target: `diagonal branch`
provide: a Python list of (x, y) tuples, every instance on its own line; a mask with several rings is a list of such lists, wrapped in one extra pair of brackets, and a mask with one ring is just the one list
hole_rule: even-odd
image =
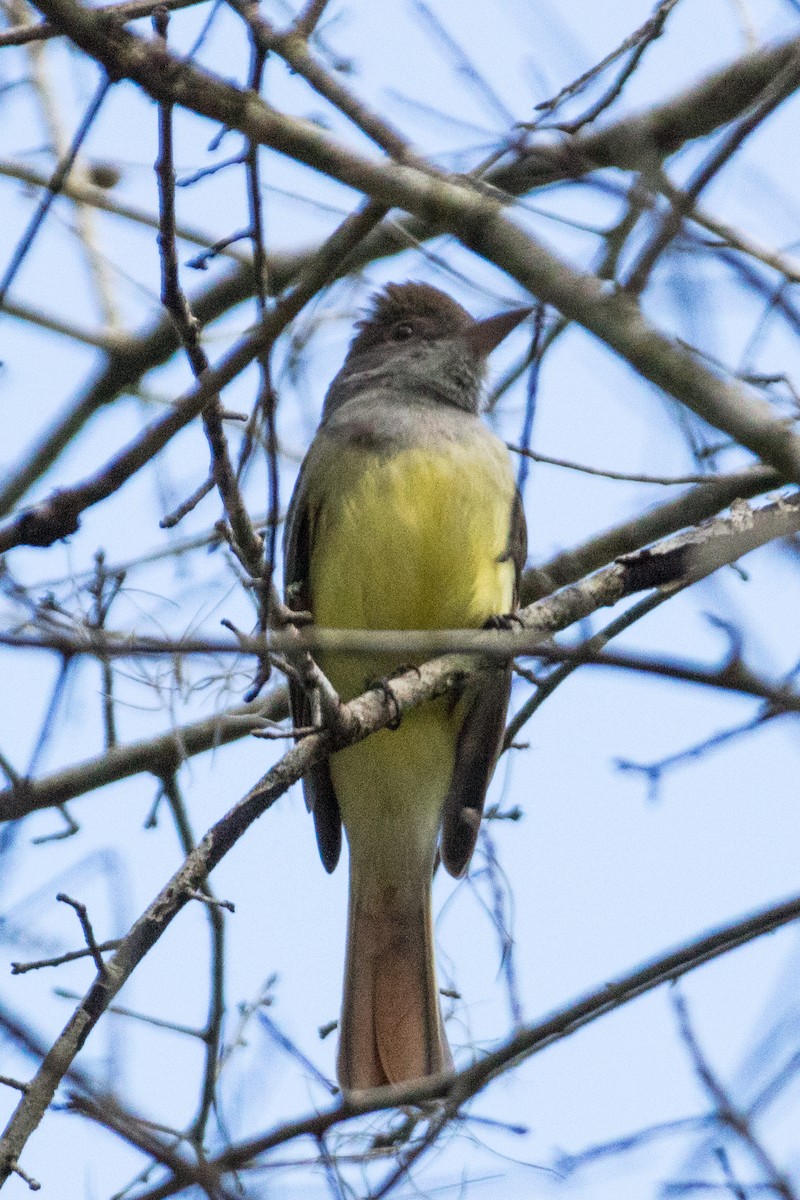
[(800, 50), (800, 37), (794, 37), (746, 54), (662, 103), (556, 146), (534, 146), (521, 152), (515, 161), (492, 172), (491, 179), (494, 185), (513, 195), (563, 179), (576, 178), (602, 167), (649, 172), (690, 141), (705, 137), (737, 118), (754, 104), (763, 90)]
[(33, 811), (58, 805), (111, 783), (143, 773), (161, 778), (175, 771), (188, 758), (247, 736), (267, 722), (284, 720), (288, 713), (288, 695), (285, 688), (279, 688), (259, 700), (232, 708), (225, 712), (169, 731), (154, 738), (114, 748), (100, 756), (56, 772), (40, 780), (20, 781), (0, 793), (0, 821), (19, 819)]
[(218, 367), (206, 370), (198, 384), (166, 414), (146, 427), (142, 433), (95, 474), (78, 485), (55, 493), (42, 503), (22, 512), (0, 531), (0, 554), (17, 545), (47, 546), (77, 530), (82, 511), (109, 497), (156, 456), (176, 434), (198, 416), (214, 396), (272, 344), (283, 329), (327, 281), (336, 267), (384, 215), (385, 208), (374, 204), (365, 204), (337, 229), (319, 253), (307, 266), (294, 287), (251, 334), (244, 338), (227, 354)]
[(106, 75), (99, 84), (68, 150), (59, 163), (47, 186), (47, 191), (41, 199), (0, 281), (0, 310), (4, 305), (6, 296), (44, 221), (75, 163), (80, 149), (108, 94), (112, 80)]
[[(0, 792), (0, 821), (19, 819), (28, 813), (60, 804), (108, 784), (146, 771), (159, 777), (175, 770), (185, 759), (249, 735), (267, 722), (279, 722), (289, 714), (285, 688), (278, 688), (261, 701), (236, 707), (216, 716), (180, 727), (154, 738), (113, 749), (99, 757), (75, 765), (38, 780), (18, 781)], [(696, 521), (706, 518), (711, 510), (695, 507), (707, 501), (705, 484), (679, 500), (662, 506), (646, 518), (627, 523), (527, 574), (522, 598), (530, 604), (608, 563), (616, 554), (629, 553), (652, 539), (655, 528), (663, 536), (686, 524), (690, 514)], [(711, 503), (728, 503), (734, 496), (747, 494), (743, 484), (753, 481), (748, 474), (718, 481), (719, 487), (733, 487), (732, 494), (716, 492)], [(786, 534), (780, 501), (771, 509), (779, 524), (770, 526), (769, 510), (761, 519), (761, 542)], [(730, 529), (730, 517), (704, 530), (700, 535), (705, 540), (710, 532)], [(73, 639), (68, 643), (72, 654), (91, 649), (91, 644)], [(742, 542), (729, 543), (728, 560), (732, 561), (743, 552)], [(751, 474), (762, 477), (761, 482), (775, 482), (763, 468)], [(122, 647), (127, 654), (131, 652), (129, 643)], [(169, 651), (177, 652), (178, 644), (172, 644)], [(529, 610), (540, 613), (545, 606)], [(407, 650), (407, 633), (402, 648)]]
[[(215, 824), (133, 927), (77, 1008), (22, 1097), (0, 1143), (0, 1183), (15, 1169), (24, 1145), (41, 1120), (63, 1076), (100, 1017), (143, 957), (149, 952), (178, 913), (204, 883), (208, 875), (258, 817), (274, 804), (275, 800), (333, 750), (361, 740), (398, 719), (411, 708), (479, 678), (492, 667), (463, 655), (451, 654), (423, 664), (393, 679), (390, 688), (375, 689), (342, 706), (335, 739), (329, 729), (310, 734), (289, 751), (235, 807)], [(621, 562), (528, 608), (522, 619), (541, 636), (567, 627), (604, 605), (624, 596), (631, 571)], [(760, 518), (758, 513), (734, 512), (726, 521), (735, 554), (758, 543), (758, 532), (782, 530), (786, 522), (797, 521), (800, 504), (779, 501)], [(683, 570), (699, 576), (721, 564), (708, 529), (701, 531), (704, 543), (689, 562), (680, 544), (669, 551), (674, 572), (676, 550)], [(475, 1090), (529, 1047), (513, 1038), (512, 1052), (499, 1063), (489, 1054), (466, 1078), (476, 1081)], [(475, 1091), (454, 1093), (460, 1103)]]
[[(201, 380), (210, 365), (200, 337), (200, 325), (180, 284), (176, 237), (175, 176), (173, 144), (173, 104), (163, 100), (159, 106), (159, 152), (155, 167), (159, 193), (160, 229), (158, 238), (161, 263), (161, 298), (177, 329), (195, 378)], [(201, 416), (211, 455), (211, 469), (232, 533), (231, 545), (239, 560), (252, 579), (260, 578), (263, 570), (263, 541), (253, 528), (241, 493), (229, 452), (222, 421), (222, 405), (218, 394), (213, 394), (202, 410)], [(168, 17), (166, 10), (158, 9), (154, 18), (161, 50), (166, 54)]]
[[(450, 1117), (495, 1078), (529, 1058), (642, 995), (791, 922), (800, 919), (800, 897), (794, 897), (783, 903), (768, 907), (659, 956), (615, 980), (608, 981), (571, 1004), (552, 1013), (534, 1025), (524, 1027), (505, 1043), (464, 1070), (431, 1078), (420, 1083), (378, 1088), (342, 1099), (330, 1109), (291, 1121), (222, 1152), (203, 1168), (220, 1173), (239, 1169), (268, 1151), (304, 1136), (319, 1136), (335, 1126), (364, 1115), (442, 1099)], [(142, 1194), (136, 1200), (165, 1200), (186, 1185), (173, 1179)]]
[(793, 480), (800, 481), (800, 441), (753, 390), (720, 379), (688, 349), (652, 327), (633, 298), (616, 292), (594, 277), (579, 273), (511, 221), (494, 195), (488, 195), (471, 180), (446, 179), (414, 167), (364, 158), (310, 124), (281, 114), (254, 95), (200, 69), (123, 30), (110, 30), (89, 11), (72, 0), (37, 0), (41, 11), (61, 26), (78, 45), (117, 76), (132, 79), (158, 101), (169, 100), (227, 126), (371, 196), (380, 205), (397, 206), (456, 236), (464, 245), (504, 269), (532, 294), (592, 332), (629, 362), (635, 370)]
[(766, 1177), (769, 1190), (784, 1200), (798, 1200), (797, 1194), (792, 1187), (788, 1178), (773, 1160), (766, 1148), (759, 1139), (747, 1114), (737, 1109), (704, 1055), (690, 1022), (688, 1010), (684, 997), (676, 990), (673, 994), (673, 1002), (682, 1039), (688, 1051), (698, 1078), (716, 1107), (716, 1115), (719, 1122), (727, 1127), (741, 1140)]
[[(654, 153), (660, 161), (690, 140), (705, 136), (745, 111), (773, 76), (782, 69), (800, 45), (798, 37), (741, 57), (733, 63), (663, 103), (571, 143), (572, 149), (541, 147), (522, 151), (512, 164), (493, 168), (483, 178), (505, 195), (515, 196), (558, 179), (570, 178), (599, 166), (614, 165), (628, 170), (650, 164)], [(46, 470), (94, 413), (137, 382), (149, 370), (166, 362), (180, 346), (172, 322), (163, 319), (110, 355), (88, 390), (37, 444), (21, 470), (0, 488), (0, 515), (6, 514)], [(254, 283), (251, 268), (245, 265), (192, 298), (193, 311), (204, 325), (253, 295)], [(412, 219), (408, 223), (377, 230), (350, 259), (353, 267), (405, 249), (404, 230), (418, 241), (436, 232), (424, 222)], [(269, 277), (272, 294), (278, 293), (317, 251), (311, 248), (305, 253), (284, 255), (270, 261)], [(101, 189), (82, 188), (77, 199), (107, 208), (111, 202)], [(119, 6), (121, 15), (129, 9), (138, 15), (152, 10), (151, 0), (136, 0), (136, 5)], [(153, 223), (153, 219), (120, 207), (112, 211)], [(47, 21), (41, 28), (48, 37), (59, 31)], [(205, 243), (201, 235), (182, 230), (181, 235)]]

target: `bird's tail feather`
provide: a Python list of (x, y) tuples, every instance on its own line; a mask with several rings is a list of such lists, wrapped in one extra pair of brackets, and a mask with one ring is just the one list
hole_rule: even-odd
[(452, 1068), (452, 1059), (444, 1030), (436, 982), (429, 880), (422, 885), (418, 904), (400, 909), (386, 902), (368, 904), (361, 900), (351, 878), (347, 952), (337, 1071), (342, 1088), (352, 1091), (419, 1079)]

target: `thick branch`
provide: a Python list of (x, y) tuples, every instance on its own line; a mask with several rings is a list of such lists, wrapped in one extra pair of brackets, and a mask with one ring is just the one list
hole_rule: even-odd
[[(793, 39), (743, 57), (698, 84), (638, 116), (626, 119), (579, 139), (567, 154), (545, 146), (526, 152), (510, 166), (500, 166), (488, 172), (484, 180), (508, 195), (521, 194), (536, 186), (588, 170), (593, 165), (637, 166), (648, 147), (672, 152), (689, 140), (703, 136), (745, 111), (765, 85), (783, 67), (800, 44), (800, 39)], [(5, 514), (46, 470), (74, 436), (99, 408), (138, 382), (144, 373), (166, 361), (179, 347), (173, 324), (165, 319), (110, 357), (89, 389), (37, 445), (22, 470), (0, 490), (0, 515)], [(204, 325), (253, 295), (254, 284), (251, 267), (245, 266), (192, 299), (192, 308)], [(403, 249), (406, 243), (394, 228), (379, 229), (350, 261), (356, 266)], [(311, 250), (270, 262), (268, 276), (272, 293), (278, 293), (315, 252)], [(436, 231), (423, 221), (410, 220), (408, 234), (417, 241)], [(76, 197), (102, 207), (109, 202), (103, 193)], [(50, 36), (56, 31), (50, 23), (40, 27)], [(131, 219), (147, 219), (132, 212)]]
[(257, 329), (234, 347), (216, 368), (205, 371), (200, 382), (159, 419), (151, 423), (137, 438), (92, 476), (76, 486), (58, 491), (40, 504), (22, 512), (0, 531), (0, 554), (17, 545), (48, 546), (76, 531), (83, 511), (109, 497), (159, 453), (175, 435), (201, 413), (209, 400), (268, 348), (283, 329), (327, 281), (332, 273), (349, 252), (382, 217), (386, 210), (374, 204), (366, 204), (343, 222), (298, 278), (296, 285), (267, 316)]
[(113, 748), (100, 756), (56, 772), (40, 780), (22, 781), (0, 792), (0, 821), (15, 820), (37, 810), (56, 806), (90, 791), (141, 773), (147, 773), (160, 778), (171, 774), (188, 758), (247, 736), (264, 725), (264, 721), (281, 721), (288, 715), (288, 696), (285, 688), (280, 688), (257, 701), (232, 708), (226, 712), (167, 732), (155, 738)]
[(753, 390), (721, 380), (689, 350), (648, 324), (638, 304), (630, 297), (614, 292), (595, 277), (578, 273), (505, 216), (499, 202), (466, 180), (448, 181), (413, 167), (362, 158), (316, 127), (277, 112), (255, 95), (198, 69), (123, 30), (110, 30), (89, 11), (70, 0), (37, 0), (41, 11), (61, 26), (74, 41), (115, 75), (132, 79), (156, 99), (178, 103), (362, 191), (383, 205), (399, 206), (457, 237), (467, 246), (504, 269), (533, 294), (598, 336), (644, 376), (793, 480), (800, 481), (800, 441)]
[(703, 522), (738, 499), (748, 499), (780, 486), (784, 480), (768, 468), (756, 467), (746, 471), (716, 478), (709, 477), (709, 482), (695, 487), (673, 500), (653, 508), (623, 524), (611, 527), (579, 546), (561, 553), (540, 567), (529, 568), (523, 576), (521, 592), (523, 603), (528, 603), (580, 578), (619, 556), (629, 554), (682, 528)]
[(491, 174), (492, 183), (513, 195), (519, 195), (533, 188), (565, 178), (575, 178), (599, 167), (615, 167), (625, 170), (650, 171), (689, 141), (707, 136), (747, 111), (763, 90), (787, 65), (800, 49), (800, 37), (795, 37), (744, 55), (677, 95), (640, 113), (571, 139), (558, 146), (536, 146), (521, 154), (511, 165), (496, 168)]
[[(138, 964), (211, 871), (249, 827), (285, 791), (334, 748), (354, 743), (401, 717), (407, 710), (480, 676), (488, 668), (462, 655), (449, 655), (421, 665), (392, 680), (391, 689), (375, 689), (342, 707), (336, 742), (328, 731), (309, 735), (293, 748), (234, 808), (213, 827), (135, 925), (76, 1010), (19, 1103), (0, 1144), (0, 1181), (11, 1173), (29, 1136), (36, 1129), (62, 1078), (97, 1021)], [(561, 630), (628, 593), (633, 578), (644, 571), (643, 563), (656, 563), (656, 578), (660, 578), (656, 555), (642, 555), (640, 564), (617, 564), (532, 606), (523, 614), (526, 625), (540, 634)], [(800, 497), (790, 502), (781, 500), (754, 513), (744, 505), (719, 523), (726, 529), (727, 550), (737, 555), (757, 544), (759, 535), (779, 536), (800, 517)], [(689, 550), (679, 539), (661, 555), (673, 576), (676, 568), (697, 578), (719, 566), (724, 555), (707, 527)], [(484, 1072), (491, 1056), (480, 1065)]]
[[(756, 509), (741, 505), (730, 515), (665, 542), (625, 564), (612, 563), (605, 571), (530, 605), (520, 616), (527, 630), (506, 634), (461, 631), (429, 631), (422, 634), (311, 630), (305, 631), (307, 646), (346, 649), (392, 650), (401, 654), (432, 654), (454, 649), (465, 650), (470, 642), (473, 653), (511, 655), (529, 652), (543, 633), (562, 629), (600, 607), (643, 588), (675, 580), (699, 578), (774, 538), (786, 536), (800, 526), (800, 501), (795, 497)], [(159, 776), (176, 769), (185, 758), (250, 734), (266, 720), (279, 721), (287, 715), (286, 691), (280, 688), (263, 700), (127, 747), (117, 747), (102, 756), (58, 772), (39, 781), (22, 781), (0, 792), (0, 820), (17, 819), (33, 811), (55, 805), (112, 782), (146, 771)], [(160, 643), (153, 639), (114, 642), (107, 638), (100, 647), (88, 639), (66, 634), (48, 638), (4, 636), (5, 643), (49, 647), (68, 654), (101, 653), (107, 656), (153, 653), (247, 653), (251, 641), (253, 652), (262, 655), (266, 644), (263, 639), (238, 638), (236, 643), (199, 639)], [(577, 551), (541, 569), (538, 574), (549, 580), (559, 571), (562, 583), (570, 582), (569, 565), (586, 564), (587, 556)], [(786, 704), (787, 698), (762, 687), (749, 693)], [(694, 680), (720, 686), (718, 677)], [(270, 647), (281, 645), (281, 635), (274, 634)], [(741, 689), (744, 678), (726, 680)], [(673, 504), (662, 506), (673, 516)], [(564, 658), (570, 652), (553, 650)]]
[[(221, 1173), (240, 1168), (270, 1150), (304, 1136), (319, 1137), (332, 1127), (362, 1115), (443, 1099), (455, 1113), (492, 1079), (612, 1011), (646, 993), (800, 917), (800, 896), (764, 909), (737, 922), (725, 926), (654, 959), (631, 972), (604, 984), (566, 1007), (556, 1011), (534, 1025), (523, 1027), (514, 1037), (464, 1070), (431, 1078), (420, 1083), (379, 1088), (343, 1099), (330, 1109), (292, 1121), (222, 1152), (203, 1168)], [(185, 1186), (182, 1180), (171, 1180), (140, 1195), (136, 1200), (165, 1200)]]

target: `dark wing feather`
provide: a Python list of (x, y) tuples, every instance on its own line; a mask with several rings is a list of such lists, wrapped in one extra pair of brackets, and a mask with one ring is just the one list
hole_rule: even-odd
[[(494, 672), (474, 695), (468, 708), (460, 732), (456, 752), (454, 773), (443, 810), (440, 850), (441, 861), (451, 875), (459, 877), (465, 873), (472, 855), (478, 835), (486, 794), (500, 750), (511, 687), (512, 674), (510, 666)], [(527, 552), (527, 530), (521, 499), (517, 491), (512, 507), (507, 554), (515, 563), (515, 607), (518, 599), (520, 580)]]
[[(312, 606), (308, 588), (312, 527), (307, 501), (304, 477), (302, 471), (292, 499), (287, 520), (285, 544), (285, 585), (287, 605), (294, 611), (309, 611)], [(340, 857), (342, 837), (339, 805), (330, 776), (328, 762), (324, 761), (310, 770), (304, 777), (302, 783), (307, 808), (312, 812), (320, 856), (327, 872), (332, 872)], [(312, 718), (308, 697), (300, 685), (290, 679), (289, 686), (290, 704), (293, 722), (297, 726), (309, 726)]]

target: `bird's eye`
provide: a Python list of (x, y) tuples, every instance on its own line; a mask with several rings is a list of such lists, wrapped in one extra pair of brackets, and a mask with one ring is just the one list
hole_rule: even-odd
[(393, 327), (391, 335), (393, 341), (405, 341), (413, 337), (414, 331), (411, 323), (400, 323)]

